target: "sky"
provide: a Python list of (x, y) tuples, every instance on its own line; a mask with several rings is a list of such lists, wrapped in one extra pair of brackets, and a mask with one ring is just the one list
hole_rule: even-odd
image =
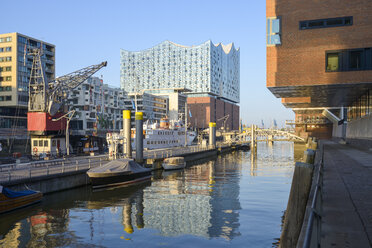
[(164, 40), (168, 40), (185, 46), (198, 45), (210, 39), (215, 44), (221, 42), (225, 45), (234, 41), (235, 47), (240, 48), (240, 115), (244, 124), (256, 124), (260, 126), (262, 119), (266, 127), (270, 126), (274, 118), (280, 126), (284, 126), (284, 121), (294, 119), (293, 111), (284, 107), (281, 103), (281, 99), (276, 98), (266, 87), (266, 48), (265, 1), (239, 0), (222, 1), (198, 0), (138, 0), (134, 1), (124, 0), (120, 1), (106, 0), (63, 0), (58, 1), (42, 0), (2, 1), (1, 8), (3, 9), (0, 27), (0, 33), (16, 32), (54, 44), (56, 48), (56, 76), (60, 76), (93, 64), (97, 64), (103, 61), (108, 61), (108, 66), (97, 72), (95, 76), (103, 77), (104, 83), (120, 88), (120, 49), (125, 49), (131, 51), (138, 51), (150, 48)]

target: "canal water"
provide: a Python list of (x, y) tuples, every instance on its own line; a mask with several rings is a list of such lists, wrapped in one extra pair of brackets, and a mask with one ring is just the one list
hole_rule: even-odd
[(256, 157), (249, 152), (240, 151), (220, 156), (212, 160), (189, 166), (184, 170), (168, 172), (156, 171), (151, 181), (138, 186), (116, 188), (97, 191), (92, 191), (89, 186), (47, 195), (41, 204), (5, 215), (0, 216), (0, 247), (149, 247), (276, 247), (276, 242), (280, 236), (282, 219), (287, 202), (294, 168), (294, 161), (300, 158), (303, 153), (303, 146), (298, 147), (290, 142), (275, 142), (274, 145), (259, 143)]

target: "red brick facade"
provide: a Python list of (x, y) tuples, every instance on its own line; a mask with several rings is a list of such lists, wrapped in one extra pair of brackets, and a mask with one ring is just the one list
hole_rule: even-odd
[(209, 122), (217, 122), (217, 128), (221, 128), (223, 125), (223, 121), (217, 121), (218, 119), (223, 117), (229, 114), (229, 117), (226, 122), (226, 129), (233, 130), (239, 130), (239, 106), (222, 100), (211, 97), (188, 97), (187, 99), (188, 107), (191, 112), (192, 116), (188, 121), (192, 127), (203, 128), (209, 128)]
[[(295, 108), (296, 118), (296, 123), (302, 123), (295, 126), (298, 133), (304, 136), (308, 135), (323, 138), (331, 137), (332, 131), (332, 125), (329, 121), (325, 123), (305, 124), (304, 119), (315, 116), (321, 118), (323, 108), (347, 107), (356, 98), (363, 94), (363, 90), (370, 88), (372, 84), (372, 70), (326, 71), (326, 52), (364, 48), (372, 48), (372, 0), (329, 0), (325, 1), (315, 0), (266, 0), (266, 14), (267, 18), (275, 17), (280, 19), (280, 45), (267, 45), (267, 86), (274, 95), (282, 98), (282, 103), (287, 107)], [(353, 17), (352, 25), (343, 25), (330, 27), (307, 29), (300, 29), (300, 21), (306, 21), (342, 17)], [(314, 113), (314, 109), (318, 109), (318, 113)]]

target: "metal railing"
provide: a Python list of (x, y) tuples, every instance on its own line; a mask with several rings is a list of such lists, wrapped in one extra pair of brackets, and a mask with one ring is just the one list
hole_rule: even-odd
[(303, 247), (306, 248), (316, 248), (320, 247), (321, 237), (321, 226), (322, 204), (323, 178), (324, 154), (324, 150), (323, 148), (321, 160), (318, 167), (316, 183), (310, 211), (308, 222), (307, 224)]
[(105, 156), (85, 157), (79, 157), (59, 159), (53, 160), (39, 161), (35, 161), (27, 163), (17, 164), (8, 164), (0, 166), (0, 183), (11, 183), (15, 181), (24, 180), (30, 180), (36, 177), (54, 175), (73, 172), (73, 171), (77, 171), (86, 170), (95, 167), (101, 166), (107, 162), (108, 156), (104, 155)]

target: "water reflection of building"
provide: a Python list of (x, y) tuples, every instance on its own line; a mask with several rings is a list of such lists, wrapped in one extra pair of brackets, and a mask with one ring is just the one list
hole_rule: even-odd
[(239, 186), (241, 164), (236, 162), (232, 162), (232, 155), (221, 157), (216, 161), (211, 161), (205, 164), (195, 166), (153, 182), (152, 187), (145, 189), (144, 194), (144, 223), (146, 227), (158, 230), (162, 236), (175, 236), (189, 234), (208, 238), (213, 237), (222, 237), (229, 240), (235, 236), (240, 235), (237, 229), (239, 225), (239, 215), (238, 210), (240, 209), (239, 194), (240, 189)]

